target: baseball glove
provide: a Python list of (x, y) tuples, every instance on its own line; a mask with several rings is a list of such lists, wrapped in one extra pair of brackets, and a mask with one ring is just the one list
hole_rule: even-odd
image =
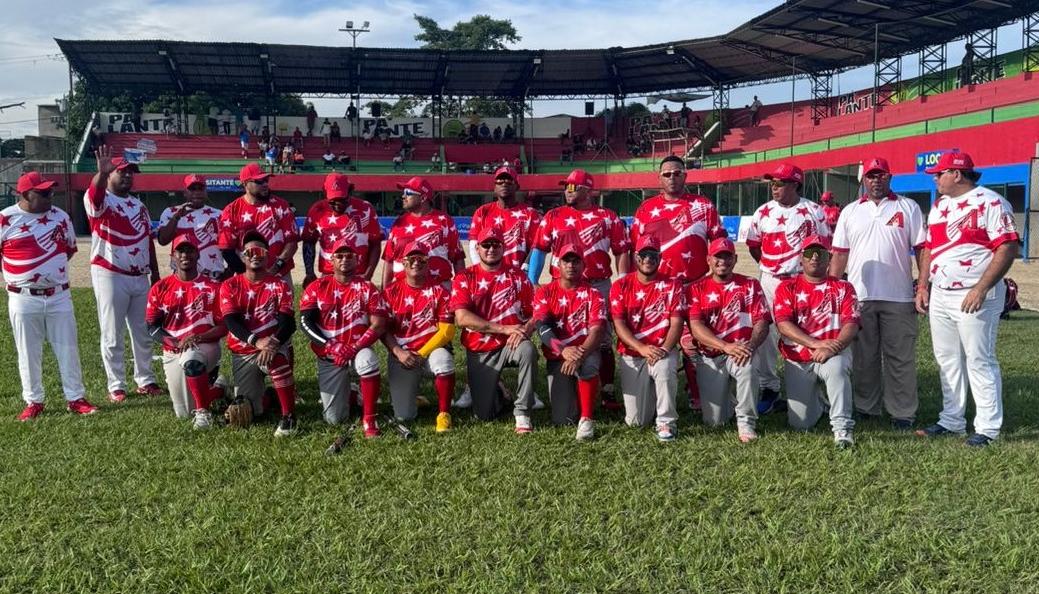
[(239, 429), (244, 429), (249, 427), (252, 423), (253, 417), (252, 405), (247, 401), (242, 398), (236, 398), (228, 407), (225, 412), (225, 416), (228, 426)]

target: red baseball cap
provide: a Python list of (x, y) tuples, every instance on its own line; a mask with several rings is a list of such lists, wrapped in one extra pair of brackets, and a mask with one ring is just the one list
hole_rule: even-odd
[(575, 184), (573, 185), (584, 186), (590, 189), (594, 189), (594, 182), (592, 176), (582, 169), (575, 169), (569, 174), (565, 180), (558, 182), (562, 185)]
[(265, 172), (261, 166), (257, 163), (249, 163), (240, 170), (240, 180), (243, 184), (248, 182), (266, 179), (272, 176), (272, 174)]
[(811, 247), (819, 246), (829, 250), (831, 245), (830, 238), (815, 234), (811, 234), (805, 238), (802, 243), (802, 251), (803, 251)]
[(787, 163), (782, 163), (773, 171), (764, 175), (764, 179), (769, 180), (777, 180), (787, 182), (794, 182), (803, 183), (804, 179), (803, 171), (795, 165)]
[(583, 255), (582, 251), (578, 247), (578, 246), (572, 243), (567, 244), (563, 245), (559, 252), (558, 257), (560, 260), (571, 254), (577, 254), (583, 261)]
[(635, 252), (638, 253), (644, 250), (649, 249), (660, 251), (660, 242), (654, 235), (642, 235), (638, 240), (635, 247)]
[(206, 181), (205, 178), (197, 174), (190, 174), (184, 177), (183, 183), (185, 188), (190, 188), (192, 185), (199, 184), (205, 185)]
[(355, 239), (355, 234), (351, 233), (346, 233), (334, 243), (332, 249), (332, 253), (335, 253), (341, 250), (346, 249), (357, 254), (357, 247)]
[(868, 161), (864, 166), (863, 175), (867, 175), (875, 171), (881, 171), (890, 174), (891, 172), (887, 159), (876, 157)]
[(396, 184), (399, 190), (409, 190), (421, 194), (423, 199), (431, 199), (433, 191), (432, 187), (428, 181), (421, 177), (413, 177), (403, 184), (399, 183)]
[(139, 173), (140, 171), (139, 167), (136, 163), (128, 162), (125, 158), (121, 157), (116, 157), (111, 159), (111, 163), (116, 166), (116, 170), (121, 171), (132, 168), (135, 173)]
[(339, 173), (329, 173), (324, 180), (324, 189), (327, 200), (341, 199), (348, 198), (353, 186), (349, 181), (349, 176)]
[(727, 237), (713, 239), (708, 248), (708, 255), (713, 256), (724, 252), (736, 254), (734, 243)]
[(820, 201), (825, 202), (832, 201), (834, 198), (833, 193), (830, 191), (825, 191), (820, 197)]
[(199, 247), (199, 243), (194, 233), (181, 233), (173, 240), (171, 248), (175, 251), (183, 244), (187, 244), (191, 245), (197, 249)]
[(405, 248), (402, 255), (406, 256), (410, 255), (414, 253), (419, 253), (428, 255), (429, 249), (426, 245), (420, 242), (414, 241), (416, 242), (410, 242)]
[(41, 174), (36, 171), (31, 171), (22, 175), (18, 178), (16, 188), (18, 193), (22, 194), (31, 190), (43, 191), (54, 187), (58, 182), (44, 180)]
[(509, 177), (514, 180), (517, 179), (516, 173), (512, 167), (503, 165), (503, 166), (497, 168), (494, 173), (494, 178), (496, 179), (504, 175)]
[(476, 238), (477, 243), (481, 243), (489, 239), (498, 241), (500, 243), (504, 243), (504, 239), (502, 233), (498, 228), (492, 226), (482, 227)]
[(933, 167), (925, 170), (926, 174), (932, 174), (939, 173), (946, 170), (963, 170), (972, 171), (974, 168), (974, 164), (970, 155), (966, 153), (954, 152), (948, 152), (942, 154), (937, 164)]

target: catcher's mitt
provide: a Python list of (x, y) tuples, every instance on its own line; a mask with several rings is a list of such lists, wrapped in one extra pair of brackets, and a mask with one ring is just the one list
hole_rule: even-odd
[(247, 428), (251, 425), (253, 418), (252, 404), (242, 398), (236, 398), (228, 407), (224, 415), (228, 425), (233, 428), (243, 429)]

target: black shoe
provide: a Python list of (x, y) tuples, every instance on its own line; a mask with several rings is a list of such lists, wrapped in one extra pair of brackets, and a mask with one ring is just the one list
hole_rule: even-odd
[(281, 437), (295, 435), (298, 431), (297, 424), (294, 416), (290, 414), (281, 417), (281, 418), (274, 433), (276, 437)]
[(969, 436), (965, 441), (965, 445), (975, 448), (982, 448), (988, 446), (994, 439), (984, 435), (975, 433)]
[(909, 419), (891, 419), (891, 426), (894, 431), (901, 432), (909, 432), (913, 430), (913, 421)]
[[(759, 415), (764, 415), (773, 412), (779, 412), (775, 409), (779, 396), (779, 391), (766, 388), (761, 391), (759, 402), (757, 406), (757, 411)], [(784, 404), (784, 411), (785, 409), (785, 402)]]
[(922, 437), (935, 437), (953, 435), (958, 433), (953, 431), (952, 431), (937, 423), (934, 424), (923, 429), (915, 430), (915, 435)]

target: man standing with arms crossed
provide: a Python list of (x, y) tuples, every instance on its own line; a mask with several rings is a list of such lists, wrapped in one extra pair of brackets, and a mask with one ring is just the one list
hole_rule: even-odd
[(0, 255), (3, 277), (8, 293), (8, 311), (18, 358), (18, 366), (25, 408), (18, 417), (19, 421), (29, 421), (39, 416), (44, 411), (44, 393), (42, 377), (43, 344), (46, 339), (50, 343), (56, 357), (68, 410), (76, 414), (91, 414), (99, 410), (86, 400), (78, 349), (77, 326), (69, 287), (68, 262), (77, 250), (75, 234), (68, 214), (52, 205), (51, 198), (55, 181), (44, 181), (39, 172), (28, 172), (19, 177), (16, 188), (19, 195), (17, 203), (0, 211)]
[(316, 279), (314, 263), (318, 259), (318, 273), (324, 275), (333, 274), (332, 246), (344, 236), (354, 237), (353, 243), (358, 255), (356, 274), (370, 281), (379, 262), (382, 235), (375, 209), (367, 202), (350, 196), (353, 187), (346, 174), (332, 173), (326, 176), (324, 184), (325, 200), (318, 201), (310, 208), (301, 234), (303, 259), (306, 274), (303, 284), (304, 288)]
[[(199, 253), (197, 265), (198, 272), (205, 277), (217, 280), (223, 280), (225, 264), (216, 240), (219, 232), (221, 210), (206, 204), (207, 195), (205, 178), (192, 173), (184, 178), (184, 193), (185, 203), (165, 209), (160, 217), (157, 233), (157, 240), (160, 246), (168, 245), (179, 235), (185, 234), (194, 235)], [(174, 271), (178, 270), (177, 254), (171, 246), (170, 265)]]
[[(801, 272), (801, 253), (804, 239), (809, 236), (830, 237), (830, 230), (825, 221), (825, 214), (819, 205), (800, 196), (805, 176), (800, 168), (788, 163), (783, 163), (763, 178), (770, 183), (772, 200), (755, 210), (746, 240), (751, 255), (758, 263), (761, 270), (761, 285), (770, 308), (774, 309), (774, 297), (776, 289), (782, 281), (793, 277)], [(762, 392), (758, 407), (759, 415), (771, 412), (777, 401), (781, 387), (776, 368), (778, 356), (778, 330), (774, 327), (765, 343), (761, 346), (756, 370)]]
[(120, 157), (113, 158), (111, 149), (103, 145), (96, 153), (98, 171), (83, 198), (91, 232), (91, 277), (97, 303), (102, 361), (105, 369), (110, 401), (118, 403), (126, 399), (124, 356), (124, 327), (129, 330), (134, 359), (134, 379), (138, 386), (137, 393), (144, 395), (162, 394), (151, 366), (152, 344), (145, 319), (147, 296), (150, 286), (160, 280), (154, 244), (151, 239), (151, 218), (145, 205), (130, 193), (138, 166)]
[(255, 163), (249, 163), (240, 170), (240, 178), (246, 193), (231, 202), (221, 213), (218, 244), (231, 273), (243, 273), (247, 267), (239, 255), (244, 246), (244, 236), (254, 231), (260, 234), (267, 244), (267, 254), (266, 272), (286, 279), (291, 287), (291, 271), (294, 266), (293, 257), (297, 248), (298, 235), (291, 208), (284, 199), (270, 194), (269, 181), (272, 176)]
[[(847, 272), (860, 304), (861, 328), (852, 346), (854, 402), (856, 412), (879, 419), (883, 407), (891, 417), (892, 426), (899, 431), (908, 431), (912, 428), (918, 405), (915, 347), (918, 330), (917, 316), (913, 302), (913, 278), (910, 252), (915, 249), (918, 269), (920, 269), (925, 236), (922, 212), (916, 202), (892, 192), (890, 188), (891, 175), (887, 160), (873, 157), (864, 167), (865, 195), (845, 207), (834, 230), (833, 251), (829, 275), (839, 279)], [(921, 273), (922, 283), (927, 278)]]
[(943, 398), (942, 410), (936, 423), (916, 433), (926, 437), (964, 433), (966, 427), (965, 413), (968, 384), (975, 403), (974, 433), (966, 439), (967, 446), (984, 447), (998, 438), (1003, 419), (1001, 372), (995, 352), (998, 324), (1004, 304), (1006, 288), (1002, 280), (1019, 254), (1019, 239), (1011, 207), (1006, 199), (989, 189), (977, 185), (979, 178), (970, 155), (963, 153), (944, 153), (935, 167), (927, 170), (934, 178), (940, 197), (929, 212), (926, 246), (922, 259), (922, 269), (929, 271), (930, 286), (920, 283), (915, 300), (918, 311), (929, 314), (934, 353), (939, 366)]
[[(469, 235), (473, 238), (479, 236), (484, 227), (490, 226), (499, 230), (504, 238), (505, 253), (503, 259), (505, 264), (518, 268), (525, 268), (528, 254), (533, 249), (535, 235), (542, 216), (535, 209), (520, 201), (517, 195), (519, 184), (516, 174), (510, 167), (502, 166), (494, 172), (494, 201), (480, 206), (473, 214)], [(470, 257), (475, 263), (478, 259), (475, 239), (470, 239), (469, 246)]]

